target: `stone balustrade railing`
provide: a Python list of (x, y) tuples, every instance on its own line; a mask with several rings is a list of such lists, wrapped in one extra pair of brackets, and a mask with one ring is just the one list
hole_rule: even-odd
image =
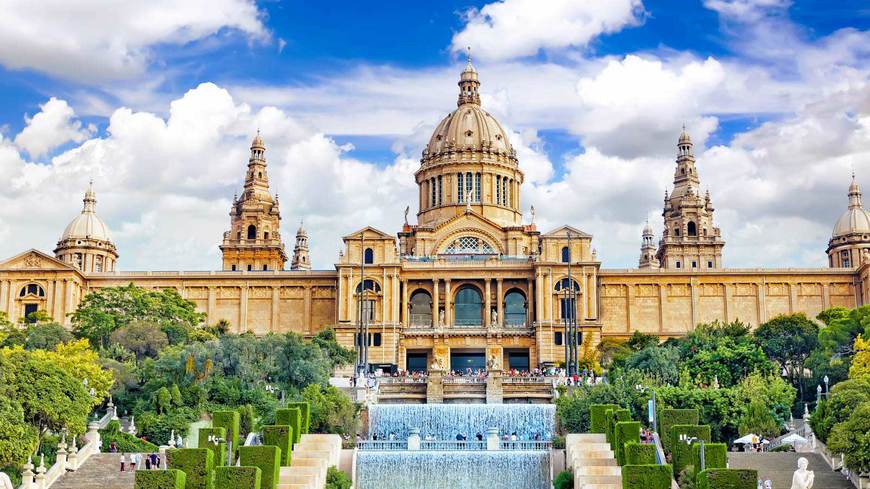
[(80, 467), (94, 454), (100, 453), (102, 441), (98, 430), (106, 428), (113, 419), (117, 419), (116, 408), (110, 400), (108, 405), (106, 414), (98, 420), (93, 421), (88, 424), (88, 430), (85, 436), (86, 442), (81, 448), (77, 448), (76, 437), (72, 437), (71, 444), (67, 445), (65, 434), (59, 444), (55, 463), (49, 468), (45, 468), (44, 456), (40, 456), (40, 462), (38, 466), (34, 466), (32, 458), (25, 464), (22, 473), (22, 483), (18, 489), (48, 489), (63, 475), (68, 471), (75, 471)]

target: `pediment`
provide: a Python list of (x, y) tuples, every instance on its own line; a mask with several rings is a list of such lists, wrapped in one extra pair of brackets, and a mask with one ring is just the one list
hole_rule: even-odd
[(343, 240), (357, 240), (363, 237), (366, 239), (384, 239), (394, 241), (395, 239), (393, 236), (375, 228), (370, 226), (367, 226), (343, 237)]
[(5, 270), (70, 270), (77, 271), (74, 267), (36, 249), (32, 249), (0, 262), (0, 269)]
[(449, 232), (458, 228), (476, 227), (491, 233), (503, 233), (503, 227), (499, 224), (473, 211), (470, 211), (453, 217), (438, 224), (432, 231), (437, 234), (441, 234), (446, 231)]
[(592, 235), (584, 232), (571, 226), (567, 225), (563, 225), (546, 233), (542, 235), (542, 238), (566, 238), (569, 232), (573, 237), (588, 238), (592, 238)]

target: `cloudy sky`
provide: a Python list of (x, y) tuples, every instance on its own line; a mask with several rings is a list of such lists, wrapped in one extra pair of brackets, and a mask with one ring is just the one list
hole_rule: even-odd
[(511, 0), (496, 2), (323, 2), (234, 0), (140, 1), (0, 0), (0, 173), (0, 256), (7, 257), (32, 247), (50, 251), (67, 223), (80, 211), (82, 193), (92, 177), (98, 195), (98, 213), (111, 227), (123, 270), (217, 269), (220, 265), (218, 244), (229, 223), (228, 211), (233, 194), (241, 188), (251, 137), (259, 127), (266, 141), (272, 188), (280, 197), (284, 237), (289, 251), (300, 219), (310, 231), (314, 266), (332, 269), (343, 236), (367, 223), (393, 234), (401, 227), (404, 207), (418, 202), (412, 175), (434, 125), (454, 107), (465, 47), (471, 45), (481, 78), (483, 104), (511, 133), (527, 178), (522, 188), (522, 208), (536, 207), (539, 229), (568, 223), (592, 234), (605, 268), (636, 267), (642, 226), (647, 217), (659, 232), (663, 194), (672, 181), (676, 140), (683, 122), (694, 139), (702, 187), (710, 190), (726, 246), (724, 264), (734, 267), (825, 266), (824, 250), (836, 217), (844, 210), (851, 170), (870, 191), (870, 8), (864, 0)]

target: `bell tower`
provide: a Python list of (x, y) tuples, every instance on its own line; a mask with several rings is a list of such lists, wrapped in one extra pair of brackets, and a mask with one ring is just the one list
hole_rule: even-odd
[(296, 234), (296, 239), (293, 256), (291, 264), (291, 270), (310, 270), (311, 266), (309, 254), (308, 241), (308, 236), (303, 223), (301, 222)]
[(643, 230), (642, 237), (642, 243), (639, 264), (639, 268), (644, 269), (655, 268), (659, 268), (660, 264), (658, 259), (656, 256), (656, 248), (654, 242), (654, 232), (648, 220)]
[(273, 198), (270, 193), (265, 154), (265, 145), (258, 131), (251, 144), (250, 155), (242, 196), (234, 196), (232, 207), (229, 214), (231, 219), (231, 229), (224, 233), (223, 241), (220, 247), (223, 257), (223, 270), (238, 271), (253, 271), (282, 270), (287, 259), (280, 233), (280, 215), (277, 195)]

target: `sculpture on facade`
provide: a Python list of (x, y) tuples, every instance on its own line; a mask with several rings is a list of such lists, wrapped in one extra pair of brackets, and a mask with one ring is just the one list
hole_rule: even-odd
[(498, 325), (498, 314), (497, 310), (493, 309), (491, 311), (491, 323), (490, 323), (492, 328), (496, 328)]
[(793, 476), (791, 489), (811, 489), (814, 482), (814, 472), (807, 470), (808, 465), (808, 461), (805, 457), (798, 458), (798, 469), (794, 472)]
[(438, 322), (437, 326), (440, 328), (443, 328), (445, 324), (445, 312), (442, 308), (441, 310), (440, 308), (438, 318)]
[(487, 362), (487, 369), (490, 370), (500, 370), (500, 367), (497, 356), (494, 352), (490, 357)]

